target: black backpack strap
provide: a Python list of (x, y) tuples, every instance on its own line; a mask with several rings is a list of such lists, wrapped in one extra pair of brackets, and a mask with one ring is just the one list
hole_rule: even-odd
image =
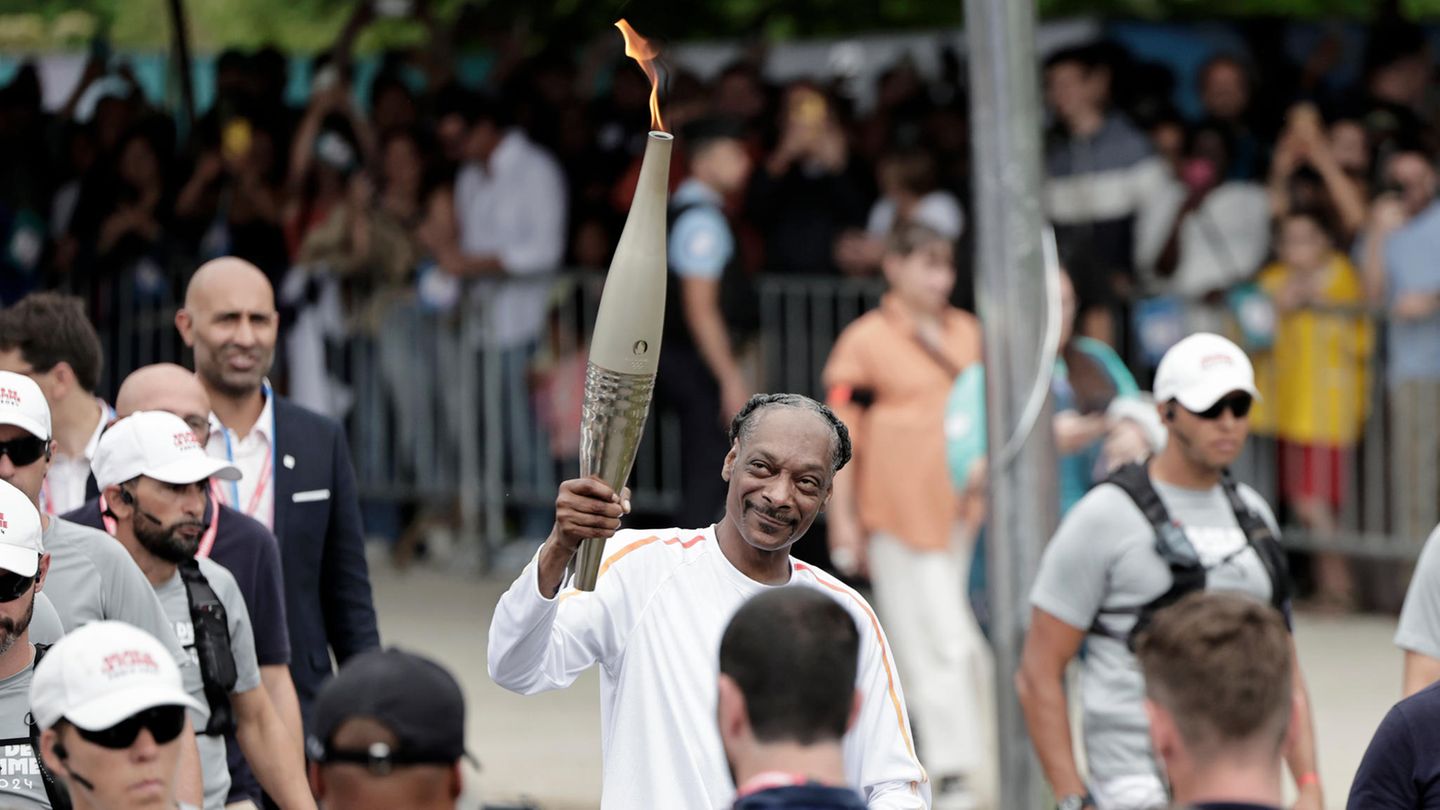
[(230, 695), (239, 679), (233, 652), (225, 607), (201, 571), (196, 560), (192, 559), (178, 565), (186, 589), (205, 694), (210, 708), (210, 717), (203, 734), (221, 736), (236, 730)]
[[(1207, 574), (1197, 554), (1180, 526), (1173, 520), (1150, 479), (1147, 464), (1133, 463), (1118, 468), (1107, 480), (1125, 492), (1140, 510), (1154, 532), (1156, 553), (1168, 564), (1171, 575), (1171, 584), (1168, 590), (1147, 604), (1128, 608), (1114, 609), (1101, 609), (1092, 624), (1091, 633), (1123, 641), (1133, 650), (1136, 637), (1146, 627), (1155, 612), (1178, 601), (1186, 595), (1205, 588)], [(1105, 626), (1100, 617), (1107, 615), (1134, 615), (1136, 620), (1128, 634), (1122, 634)]]
[[(71, 810), (73, 805), (65, 786), (58, 781), (44, 763), (40, 747), (40, 730), (32, 714), (27, 712), (25, 719), (29, 730), (29, 739), (24, 741), (29, 743), (49, 802), (53, 810)], [(39, 664), (51, 645), (34, 644), (35, 652), (32, 670)], [(3, 744), (12, 744), (16, 741), (6, 740)]]
[(1239, 525), (1266, 570), (1272, 585), (1271, 604), (1284, 615), (1291, 596), (1291, 585), (1286, 554), (1275, 534), (1261, 516), (1243, 500), (1233, 479), (1227, 471), (1222, 477), (1222, 486)]

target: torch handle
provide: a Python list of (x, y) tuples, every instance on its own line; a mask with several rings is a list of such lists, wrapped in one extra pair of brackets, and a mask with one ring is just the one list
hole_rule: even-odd
[[(617, 492), (621, 492), (630, 473), (643, 433), (653, 393), (655, 373), (621, 373), (592, 364), (588, 363), (582, 417), (580, 457), (582, 477), (597, 476)], [(604, 539), (592, 538), (583, 541), (571, 564), (577, 589), (593, 592), (598, 577), (605, 546)]]

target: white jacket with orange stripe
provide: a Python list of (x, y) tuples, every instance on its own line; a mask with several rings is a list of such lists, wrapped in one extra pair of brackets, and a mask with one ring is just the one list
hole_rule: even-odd
[[(547, 600), (539, 592), (534, 559), (498, 603), (489, 634), (488, 670), (497, 684), (524, 695), (568, 687), (590, 665), (601, 664), (603, 771), (602, 810), (658, 809), (713, 810), (730, 806), (735, 792), (715, 722), (719, 640), (732, 615), (746, 599), (767, 588), (736, 570), (721, 553), (712, 528), (701, 530), (622, 531), (610, 540), (595, 592), (567, 591)], [(861, 630), (861, 645), (856, 687), (862, 693), (862, 710), (842, 743), (847, 777), (873, 810), (922, 810), (930, 806), (930, 784), (915, 755), (904, 697), (888, 643), (872, 609), (861, 596), (826, 573), (792, 558), (791, 587), (812, 587), (828, 594), (847, 609)]]

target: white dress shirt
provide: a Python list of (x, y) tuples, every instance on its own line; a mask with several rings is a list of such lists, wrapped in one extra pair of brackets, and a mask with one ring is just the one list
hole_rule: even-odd
[[(454, 196), (461, 251), (470, 256), (497, 255), (507, 276), (530, 276), (559, 270), (565, 251), (567, 192), (563, 173), (553, 157), (518, 130), (510, 130), (502, 139), (486, 165), (470, 162), (458, 172)], [(535, 339), (543, 328), (550, 285), (522, 280), (477, 283), (472, 298), (482, 306), (484, 321), (481, 345), (499, 348), (517, 347)]]
[[(243, 438), (220, 423), (217, 417), (211, 414), (211, 432), (206, 448), (208, 455), (229, 461), (242, 471), (242, 479), (234, 482), (221, 482), (217, 488), (227, 505), (250, 516), (263, 524), (273, 532), (275, 493), (274, 422), (273, 396), (267, 382), (265, 389), (265, 404), (258, 419)], [(257, 486), (262, 487), (260, 495), (256, 497)]]
[(40, 505), (48, 515), (64, 515), (84, 505), (86, 498), (86, 485), (92, 474), (91, 460), (97, 447), (100, 436), (114, 412), (102, 399), (97, 398), (100, 412), (96, 425), (81, 454), (73, 457), (57, 451), (54, 455), (47, 473)]

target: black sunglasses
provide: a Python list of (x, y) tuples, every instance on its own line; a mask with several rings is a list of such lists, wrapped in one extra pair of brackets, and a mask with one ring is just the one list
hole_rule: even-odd
[(14, 465), (18, 467), (28, 466), (36, 461), (46, 452), (48, 444), (47, 440), (32, 436), (21, 437), (0, 443), (0, 456), (8, 455)]
[(24, 576), (8, 571), (2, 571), (0, 575), (0, 603), (9, 603), (19, 598), (29, 591), (36, 578), (36, 575)]
[(96, 731), (88, 731), (77, 726), (76, 730), (82, 738), (95, 745), (116, 750), (127, 748), (134, 744), (142, 728), (148, 729), (157, 744), (165, 744), (177, 738), (183, 730), (186, 717), (186, 708), (178, 705), (165, 705), (146, 709), (109, 728)]
[(1232, 396), (1223, 398), (1204, 411), (1192, 412), (1197, 416), (1206, 420), (1218, 420), (1227, 409), (1237, 418), (1245, 418), (1251, 410), (1253, 403), (1252, 395), (1242, 393)]

